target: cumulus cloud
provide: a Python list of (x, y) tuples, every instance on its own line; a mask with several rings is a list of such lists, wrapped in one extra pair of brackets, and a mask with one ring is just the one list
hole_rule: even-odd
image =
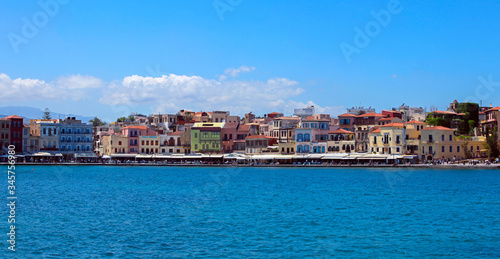
[(191, 76), (170, 74), (159, 77), (145, 77), (137, 75), (128, 76), (123, 79), (120, 84), (115, 84), (100, 100), (101, 103), (112, 105), (132, 105), (137, 104), (141, 105), (145, 104), (153, 106), (156, 112), (164, 112), (163, 108), (182, 107), (193, 107), (206, 110), (219, 109), (226, 109), (236, 113), (243, 112), (247, 112), (253, 108), (265, 109), (266, 108), (275, 108), (278, 100), (283, 100), (300, 95), (304, 90), (298, 86), (298, 82), (285, 78), (272, 78), (266, 81), (228, 81), (222, 82), (212, 79), (208, 79), (197, 76)]
[(57, 86), (61, 88), (70, 89), (81, 89), (96, 88), (105, 86), (105, 82), (101, 79), (90, 76), (84, 76), (79, 74), (77, 75), (63, 76), (58, 78), (56, 81)]
[(7, 75), (2, 73), (0, 76), (0, 100), (10, 101), (14, 99), (17, 100), (65, 100), (69, 99), (74, 100), (80, 100), (89, 95), (85, 90), (87, 89), (105, 86), (105, 83), (100, 79), (89, 76), (75, 75), (74, 76), (60, 77), (56, 80), (52, 82), (47, 82), (43, 80), (37, 79), (22, 78), (12, 79)]
[(43, 80), (35, 79), (21, 79), (23, 78), (12, 79), (7, 75), (2, 73), (0, 76), (0, 100), (4, 100), (4, 101), (16, 99), (17, 100), (28, 100), (51, 99), (59, 97), (54, 94), (57, 89), (52, 83), (48, 83)]
[(244, 66), (244, 65), (238, 68), (229, 68), (224, 71), (224, 74), (231, 77), (237, 77), (240, 73), (249, 72), (256, 69), (254, 68), (256, 67), (252, 67)]

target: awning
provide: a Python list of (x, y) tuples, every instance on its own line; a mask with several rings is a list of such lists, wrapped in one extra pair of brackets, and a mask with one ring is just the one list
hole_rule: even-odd
[(309, 158), (309, 154), (297, 154), (292, 157), (295, 159), (305, 159)]
[(105, 159), (110, 159), (111, 157), (106, 155), (101, 158)]
[(310, 154), (309, 157), (311, 159), (320, 159), (326, 154)]
[(275, 156), (273, 155), (255, 155), (253, 156), (249, 159), (262, 160), (271, 160), (275, 159)]
[(324, 160), (328, 160), (341, 159), (346, 156), (348, 155), (344, 153), (342, 154), (327, 154), (320, 159)]
[(81, 158), (96, 158), (97, 156), (93, 153), (79, 153), (74, 155), (76, 156), (74, 157)]
[(224, 156), (221, 154), (209, 154), (205, 155), (206, 154), (202, 155), (202, 158), (221, 158)]
[(171, 158), (173, 156), (169, 155), (166, 155), (158, 154), (153, 157), (161, 159)]
[(40, 152), (33, 154), (33, 156), (52, 156), (52, 154), (45, 152)]
[(111, 154), (111, 157), (114, 158), (135, 158), (136, 156), (136, 154)]
[(291, 159), (295, 156), (293, 155), (279, 155), (274, 157), (276, 158), (274, 159)]
[(380, 159), (378, 160), (383, 160), (387, 159), (388, 156), (387, 155), (375, 154), (371, 154), (367, 155), (358, 157), (358, 159), (364, 159), (375, 160)]
[(403, 159), (413, 159), (418, 156), (415, 155), (405, 155), (404, 154)]
[(136, 159), (147, 158), (151, 158), (154, 156), (152, 155), (144, 155), (140, 154), (135, 157)]

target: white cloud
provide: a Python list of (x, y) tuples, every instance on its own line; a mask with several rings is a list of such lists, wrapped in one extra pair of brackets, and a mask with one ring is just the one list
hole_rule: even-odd
[(245, 72), (249, 72), (256, 69), (255, 67), (251, 67), (245, 66), (244, 65), (238, 68), (229, 68), (224, 71), (224, 74), (231, 77), (236, 77), (241, 73)]
[(65, 76), (59, 77), (56, 81), (57, 86), (61, 88), (70, 89), (79, 89), (96, 88), (105, 86), (105, 82), (101, 79), (90, 76), (83, 76), (79, 74), (77, 75)]
[(10, 101), (15, 100), (24, 100), (28, 101), (39, 100), (65, 100), (69, 99), (77, 101), (89, 96), (91, 94), (85, 90), (92, 88), (105, 86), (105, 83), (100, 79), (89, 76), (73, 75), (75, 76), (60, 77), (53, 82), (48, 82), (38, 79), (24, 79), (22, 78), (12, 79), (7, 75), (2, 73), (0, 76), (0, 100)]
[(191, 107), (206, 110), (224, 109), (236, 113), (250, 112), (252, 108), (261, 110), (277, 108), (281, 100), (286, 100), (299, 95), (304, 91), (298, 86), (298, 82), (284, 78), (273, 78), (266, 81), (226, 81), (222, 82), (212, 79), (207, 79), (197, 76), (191, 76), (170, 74), (159, 77), (146, 77), (135, 75), (125, 77), (120, 84), (116, 84), (100, 99), (101, 103), (112, 105), (151, 105), (155, 112), (172, 112), (171, 107)]
[(12, 79), (7, 75), (2, 73), (0, 76), (0, 100), (8, 101), (13, 100), (28, 100), (49, 99), (58, 98), (55, 93), (57, 89), (52, 83), (46, 83), (45, 81), (37, 79), (21, 79), (23, 78)]

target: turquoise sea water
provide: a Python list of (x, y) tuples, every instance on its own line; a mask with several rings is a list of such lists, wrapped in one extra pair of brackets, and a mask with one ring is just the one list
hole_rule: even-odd
[[(217, 257), (272, 258), (313, 258), (346, 257), (383, 258), (406, 257), (491, 258), (500, 256), (500, 170), (425, 169), (307, 168), (124, 167), (86, 166), (18, 166), (17, 171), (17, 250), (14, 256), (20, 258), (114, 257), (149, 258)], [(3, 231), (7, 233), (7, 208), (2, 205)], [(3, 255), (12, 257), (4, 240)], [(1, 185), (7, 197), (7, 176)]]

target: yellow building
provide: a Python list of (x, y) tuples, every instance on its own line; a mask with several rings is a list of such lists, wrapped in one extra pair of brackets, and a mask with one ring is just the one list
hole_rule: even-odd
[(348, 153), (355, 152), (354, 147), (355, 149), (355, 133), (344, 129), (338, 129), (328, 133), (327, 148), (328, 153)]
[(103, 155), (111, 156), (113, 154), (126, 154), (128, 149), (128, 136), (118, 135), (111, 134), (113, 135), (106, 135), (102, 137), (102, 143)]
[(486, 142), (484, 137), (468, 137), (462, 138), (453, 136), (454, 130), (452, 129), (440, 126), (436, 126), (434, 127), (429, 127), (421, 129), (421, 141), (420, 156), (422, 161), (437, 159), (448, 159), (450, 160), (484, 156), (486, 153)]
[(410, 121), (405, 123), (406, 128), (405, 131), (406, 136), (405, 137), (405, 155), (416, 155), (418, 156), (420, 148), (421, 130), (425, 127), (425, 123), (424, 122), (416, 121)]
[(155, 154), (159, 153), (159, 149), (160, 145), (158, 136), (140, 136), (139, 139), (139, 152), (142, 154)]
[(404, 123), (391, 123), (379, 127), (369, 132), (369, 152), (373, 154), (386, 154), (403, 155), (405, 152), (404, 138), (406, 138), (406, 128)]

